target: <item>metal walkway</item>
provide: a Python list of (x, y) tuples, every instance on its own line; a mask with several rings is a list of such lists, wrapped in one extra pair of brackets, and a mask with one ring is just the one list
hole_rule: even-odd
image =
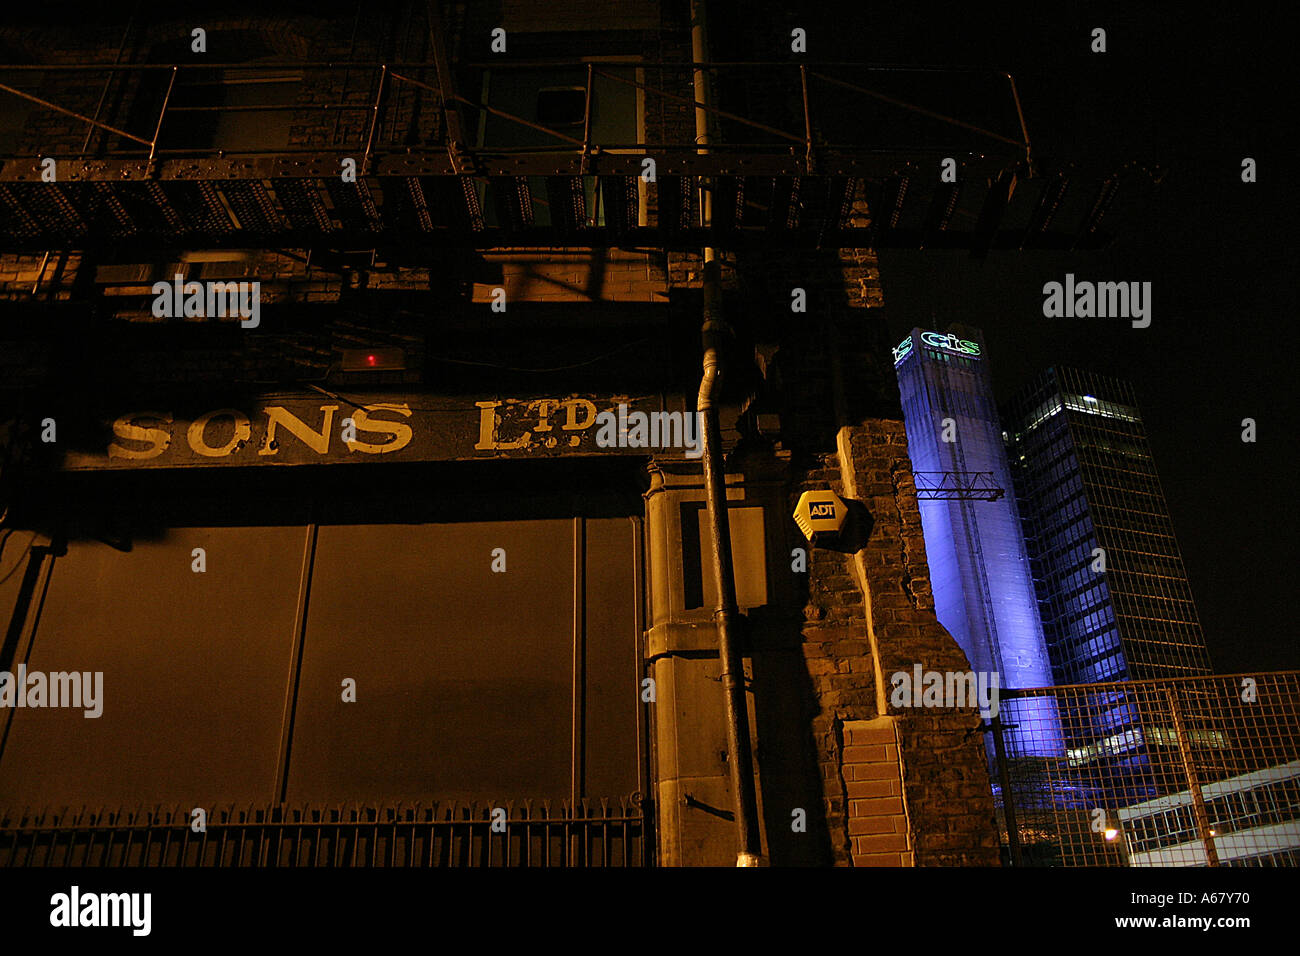
[[(13, 96), (77, 120), (103, 136), (95, 154), (59, 155), (57, 182), (42, 181), (41, 155), (0, 158), (0, 251), (45, 251), (50, 249), (260, 246), (362, 248), (391, 244), (415, 246), (646, 246), (687, 249), (703, 246), (957, 248), (982, 254), (992, 249), (1072, 249), (1105, 246), (1113, 221), (1143, 201), (1162, 173), (1132, 163), (1103, 176), (1043, 167), (1032, 155), (1013, 81), (1006, 75), (1020, 128), (1009, 136), (910, 104), (836, 76), (833, 68), (775, 64), (654, 64), (632, 63), (568, 64), (587, 73), (582, 137), (467, 99), (426, 80), (431, 64), (292, 64), (305, 77), (342, 70), (369, 76), (367, 103), (314, 104), (306, 85), (294, 103), (249, 107), (175, 105), (172, 92), (191, 65), (0, 66), (3, 78), (33, 76), (28, 91), (0, 82), (0, 97)], [(168, 124), (177, 113), (223, 112), (233, 109), (292, 112), (296, 123), (322, 111), (365, 116), (357, 142), (226, 155), (221, 149), (166, 149)], [(592, 130), (592, 90), (595, 82), (631, 84), (644, 96), (713, 112), (729, 134), (703, 154), (692, 141), (649, 143), (600, 142)], [(81, 71), (127, 89), (152, 71), (153, 87), (167, 91), (148, 136), (133, 133), (40, 97), (40, 82), (63, 71)], [(774, 70), (773, 84), (802, 102), (802, 130), (791, 131), (675, 94), (694, 67), (726, 77), (728, 69)], [(849, 131), (866, 137), (853, 97), (873, 107), (912, 111), (933, 128), (953, 130), (953, 143), (987, 142), (988, 149), (896, 148), (828, 141)], [(468, 147), (460, 130), (460, 102), (555, 145), (489, 149)], [(411, 104), (398, 93), (427, 97), (443, 118), (435, 143), (399, 146), (393, 114)], [(700, 189), (713, 190), (713, 224), (707, 230), (698, 226)], [(941, 182), (940, 162), (950, 155), (956, 163), (956, 182)], [(339, 171), (344, 157), (356, 162), (356, 182), (345, 182)], [(239, 63), (202, 66), (208, 75), (248, 69)], [(871, 214), (870, 221), (852, 206), (860, 183)], [(641, 182), (647, 157), (654, 160), (654, 182)], [(628, 79), (634, 68), (658, 83)]]

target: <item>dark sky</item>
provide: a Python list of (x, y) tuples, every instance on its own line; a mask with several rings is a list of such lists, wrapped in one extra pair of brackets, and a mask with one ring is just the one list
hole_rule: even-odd
[[(881, 262), (890, 335), (900, 340), (911, 326), (940, 327), (956, 320), (984, 328), (999, 398), (1050, 364), (1069, 364), (1134, 381), (1216, 671), (1300, 667), (1300, 641), (1290, 618), (1297, 525), (1295, 372), (1297, 240), (1294, 137), (1297, 52), (1282, 7), (1269, 4), (1226, 4), (1216, 16), (1200, 5), (1070, 3), (861, 6), (852, 28), (828, 19), (829, 58), (880, 62), (996, 66), (1015, 74), (1036, 155), (1109, 169), (1131, 160), (1160, 163), (1169, 173), (1153, 200), (1106, 251), (1087, 253), (992, 253), (985, 261), (945, 252), (883, 252)], [(1153, 323), (1135, 330), (1126, 319), (1044, 319), (1042, 285), (1069, 272), (1084, 280), (1152, 282)], [(1241, 159), (1256, 158), (1259, 182), (1242, 184)], [(1107, 29), (1108, 52), (1090, 52), (1091, 30)], [(1258, 442), (1242, 443), (1241, 420), (1257, 420)], [(809, 33), (811, 58), (820, 30)]]

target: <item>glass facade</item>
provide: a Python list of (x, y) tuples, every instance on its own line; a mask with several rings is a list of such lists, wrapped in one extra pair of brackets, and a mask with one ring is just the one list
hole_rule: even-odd
[(1068, 368), (1049, 369), (1016, 395), (1004, 408), (1008, 454), (1038, 594), (1040, 615), (1057, 684), (1194, 676), (1211, 673), (1201, 628), (1131, 384), (1119, 380)]
[[(1121, 380), (1069, 368), (1050, 368), (1014, 395), (1003, 407), (1004, 435), (1056, 685), (1162, 680), (1210, 675), (1210, 661), (1132, 385)], [(1124, 805), (1177, 791), (1185, 755), (1211, 778), (1230, 773), (1234, 748), (1223, 705), (1189, 684), (1181, 684), (1178, 721), (1172, 716), (1171, 703), (1159, 695), (1110, 691), (1061, 708), (1069, 764)]]
[[(919, 504), (937, 616), (966, 654), (974, 670), (998, 673), (1001, 687), (1028, 688), (1050, 685), (1052, 676), (1008, 464), (981, 333), (970, 328), (947, 334), (916, 329), (894, 350), (910, 458), (915, 472), (987, 472), (1007, 494), (998, 500), (921, 500)], [(1059, 742), (1048, 736), (1020, 741), (1026, 752), (1054, 753)], [(1054, 722), (1054, 713), (1042, 715)]]

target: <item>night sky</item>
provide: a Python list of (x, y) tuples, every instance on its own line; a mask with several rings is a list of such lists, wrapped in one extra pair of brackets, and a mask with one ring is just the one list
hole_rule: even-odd
[[(1129, 379), (1135, 386), (1216, 672), (1300, 667), (1300, 644), (1289, 616), (1297, 535), (1295, 348), (1297, 234), (1294, 154), (1282, 141), (1294, 139), (1295, 52), (1282, 7), (1269, 4), (1224, 5), (1221, 15), (1156, 3), (965, 5), (862, 5), (851, 27), (831, 16), (810, 30), (809, 57), (823, 54), (818, 37), (832, 44), (826, 58), (890, 63), (995, 66), (1015, 74), (1036, 156), (1110, 170), (1129, 160), (1161, 164), (1169, 173), (1142, 216), (1128, 222), (1111, 248), (1092, 253), (994, 252), (982, 262), (960, 253), (884, 251), (881, 258), (888, 329), (897, 340), (915, 325), (940, 328), (958, 320), (984, 329), (999, 400), (1050, 364), (1067, 364)], [(1135, 330), (1127, 319), (1046, 319), (1042, 312), (1044, 282), (1063, 279), (1068, 271), (1083, 280), (1152, 282), (1152, 325)], [(1249, 155), (1259, 164), (1256, 184), (1241, 182), (1241, 160)], [(1106, 28), (1108, 52), (1090, 52), (1091, 30)], [(1241, 420), (1257, 420), (1257, 443), (1242, 443)]]

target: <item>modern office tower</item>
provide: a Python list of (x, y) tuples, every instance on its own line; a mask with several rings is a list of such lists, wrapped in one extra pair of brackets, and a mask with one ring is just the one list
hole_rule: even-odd
[(1220, 696), (1200, 681), (1163, 684), (1128, 682), (1208, 675), (1211, 665), (1132, 386), (1120, 380), (1059, 366), (1046, 371), (1007, 402), (1003, 408), (1007, 448), (1039, 597), (1039, 610), (1057, 684), (1100, 684), (1096, 692), (1079, 692), (1061, 700), (1060, 727), (1069, 769), (1058, 776), (1056, 800), (1074, 800), (1082, 812), (1116, 811), (1120, 820), (1138, 821), (1159, 799), (1174, 800), (1187, 788), (1186, 769), (1194, 764), (1204, 780), (1217, 780), (1261, 768), (1240, 756), (1253, 750), (1233, 743), (1243, 731)]
[(1039, 597), (1039, 610), (1057, 683), (1079, 683), (1210, 674), (1210, 663), (1198, 617), (1132, 387), (1128, 382), (1070, 368), (1052, 368), (1021, 390), (1005, 405), (1008, 451)]
[[(981, 332), (957, 326), (950, 334), (915, 329), (894, 351), (910, 457), (921, 488), (927, 482), (957, 486), (967, 484), (965, 476), (984, 472), (987, 482), (1006, 492), (994, 501), (962, 497), (919, 502), (937, 615), (970, 659), (973, 670), (998, 672), (1002, 687), (1039, 687), (1051, 684), (1051, 670), (1038, 613), (1028, 557), (1025, 548)], [(1026, 741), (1026, 753), (1052, 745), (1049, 735), (1034, 748)]]

